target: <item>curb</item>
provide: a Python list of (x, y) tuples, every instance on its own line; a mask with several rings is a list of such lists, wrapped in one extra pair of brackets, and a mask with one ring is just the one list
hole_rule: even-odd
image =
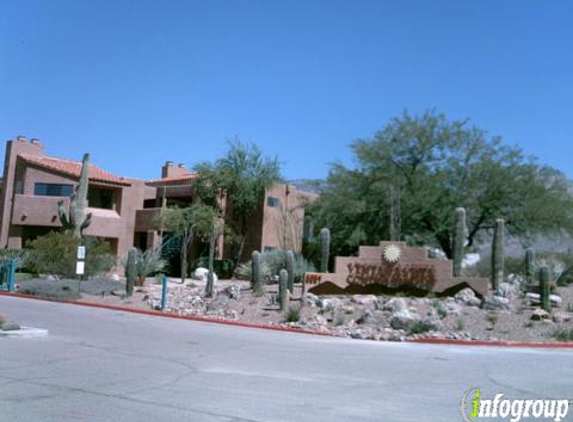
[(108, 305), (89, 302), (59, 300), (11, 292), (0, 291), (0, 296), (11, 297), (72, 305), (126, 312), (144, 315), (203, 322), (247, 328), (264, 329), (264, 330), (288, 332), (302, 334), (323, 336), (330, 337), (345, 337), (335, 333), (316, 331), (291, 327), (287, 327), (250, 323), (220, 319), (203, 316), (180, 315), (172, 313), (150, 310), (138, 309), (113, 305)]
[(429, 344), (438, 345), (451, 345), (466, 346), (489, 347), (523, 348), (561, 349), (573, 349), (573, 342), (551, 342), (543, 343), (535, 342), (491, 341), (467, 340), (429, 339), (424, 339), (408, 340), (409, 343)]
[(31, 338), (44, 337), (48, 336), (49, 332), (45, 329), (34, 328), (30, 327), (21, 327), (21, 329), (17, 330), (4, 331), (0, 331), (0, 338), (4, 337), (7, 338)]
[[(32, 295), (0, 291), (0, 296), (12, 297), (87, 307), (118, 311), (151, 316), (211, 323), (223, 325), (267, 330), (330, 337), (347, 338), (344, 336), (330, 332), (322, 332), (296, 328), (292, 327), (285, 327), (225, 320), (208, 317), (181, 315), (152, 310), (137, 309), (113, 305), (107, 305), (88, 302), (59, 300), (39, 297)], [(553, 349), (573, 349), (573, 342), (555, 342), (549, 343), (527, 342), (510, 342), (512, 341), (501, 342), (470, 340), (454, 340), (425, 338), (427, 339), (421, 339), (409, 340), (404, 343), (410, 343), (440, 345), (487, 347), (524, 348)]]

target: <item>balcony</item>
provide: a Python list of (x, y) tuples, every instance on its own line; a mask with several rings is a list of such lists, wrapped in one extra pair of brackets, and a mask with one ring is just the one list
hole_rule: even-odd
[(155, 223), (156, 216), (160, 213), (161, 209), (160, 206), (156, 208), (152, 208), (137, 210), (136, 212), (135, 231), (142, 232), (159, 229)]
[[(31, 226), (62, 227), (57, 212), (57, 203), (62, 199), (66, 210), (69, 206), (69, 198), (16, 194), (14, 197), (12, 220), (13, 225)], [(92, 224), (86, 229), (85, 234), (93, 236), (114, 238), (118, 238), (123, 234), (124, 228), (124, 220), (113, 210), (87, 207), (86, 212), (92, 213)]]

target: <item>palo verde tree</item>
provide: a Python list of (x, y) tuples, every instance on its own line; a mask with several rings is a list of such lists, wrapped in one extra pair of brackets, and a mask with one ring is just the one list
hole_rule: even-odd
[(386, 237), (388, 232), (388, 214), (387, 193), (390, 188), (400, 189), (402, 238), (413, 244), (438, 245), (451, 259), (455, 229), (454, 209), (461, 207), (467, 210), (467, 233), (466, 246), (471, 248), (485, 231), (493, 230), (497, 218), (504, 218), (508, 232), (514, 236), (525, 237), (541, 234), (547, 235), (573, 231), (573, 200), (568, 191), (569, 182), (562, 173), (552, 168), (538, 164), (535, 159), (524, 156), (521, 148), (505, 145), (499, 137), (489, 137), (485, 131), (470, 125), (468, 121), (448, 120), (444, 115), (429, 111), (421, 115), (411, 115), (406, 112), (400, 117), (392, 120), (370, 139), (358, 139), (351, 145), (358, 165), (353, 169), (337, 163), (332, 167), (320, 197), (311, 209), (318, 224), (331, 229), (333, 250), (337, 254), (352, 254), (360, 244), (375, 244)]
[(197, 221), (196, 215), (197, 205), (194, 204), (188, 207), (172, 207), (162, 209), (156, 218), (156, 225), (160, 227), (164, 230), (180, 237), (181, 239), (180, 259), (181, 263), (181, 281), (183, 284), (188, 274), (189, 264), (189, 255), (195, 232), (195, 228)]
[(243, 257), (243, 253), (246, 237), (249, 231), (249, 220), (261, 205), (265, 195), (265, 191), (281, 180), (280, 166), (277, 158), (265, 157), (257, 146), (251, 143), (244, 143), (239, 140), (235, 140), (229, 143), (229, 149), (225, 155), (212, 163), (206, 162), (198, 164), (195, 168), (198, 176), (195, 183), (196, 190), (203, 203), (217, 208), (225, 218), (225, 223), (232, 227), (238, 239), (233, 256), (236, 266)]

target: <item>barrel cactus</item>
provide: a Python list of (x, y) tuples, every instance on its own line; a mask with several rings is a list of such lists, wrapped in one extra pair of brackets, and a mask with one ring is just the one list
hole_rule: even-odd
[(504, 242), (504, 237), (505, 223), (503, 219), (498, 219), (496, 222), (492, 247), (492, 281), (492, 290), (497, 291), (500, 285), (504, 280), (504, 265), (505, 261)]
[(323, 228), (320, 233), (321, 248), (321, 252), (320, 271), (327, 274), (328, 270), (330, 253), (330, 243), (331, 237), (329, 228)]
[(466, 235), (467, 228), (466, 217), (466, 210), (460, 207), (455, 210), (455, 219), (456, 223), (455, 228), (455, 232), (453, 242), (453, 277), (460, 277), (462, 274), (462, 263), (464, 255), (464, 250)]

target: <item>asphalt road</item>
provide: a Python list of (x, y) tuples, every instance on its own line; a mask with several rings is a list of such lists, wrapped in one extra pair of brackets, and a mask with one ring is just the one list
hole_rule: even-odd
[(206, 323), (177, 320), (0, 296), (0, 311), (25, 325), (49, 329), (50, 335), (45, 338), (16, 339), (0, 338), (0, 422), (77, 421), (125, 422), (228, 421), (310, 421), (314, 422), (359, 421), (393, 422), (397, 421), (436, 422), (460, 421), (460, 400), (465, 390), (472, 387), (503, 393), (508, 396), (538, 398), (573, 397), (573, 352), (565, 351), (437, 346), (351, 340), (232, 327)]

